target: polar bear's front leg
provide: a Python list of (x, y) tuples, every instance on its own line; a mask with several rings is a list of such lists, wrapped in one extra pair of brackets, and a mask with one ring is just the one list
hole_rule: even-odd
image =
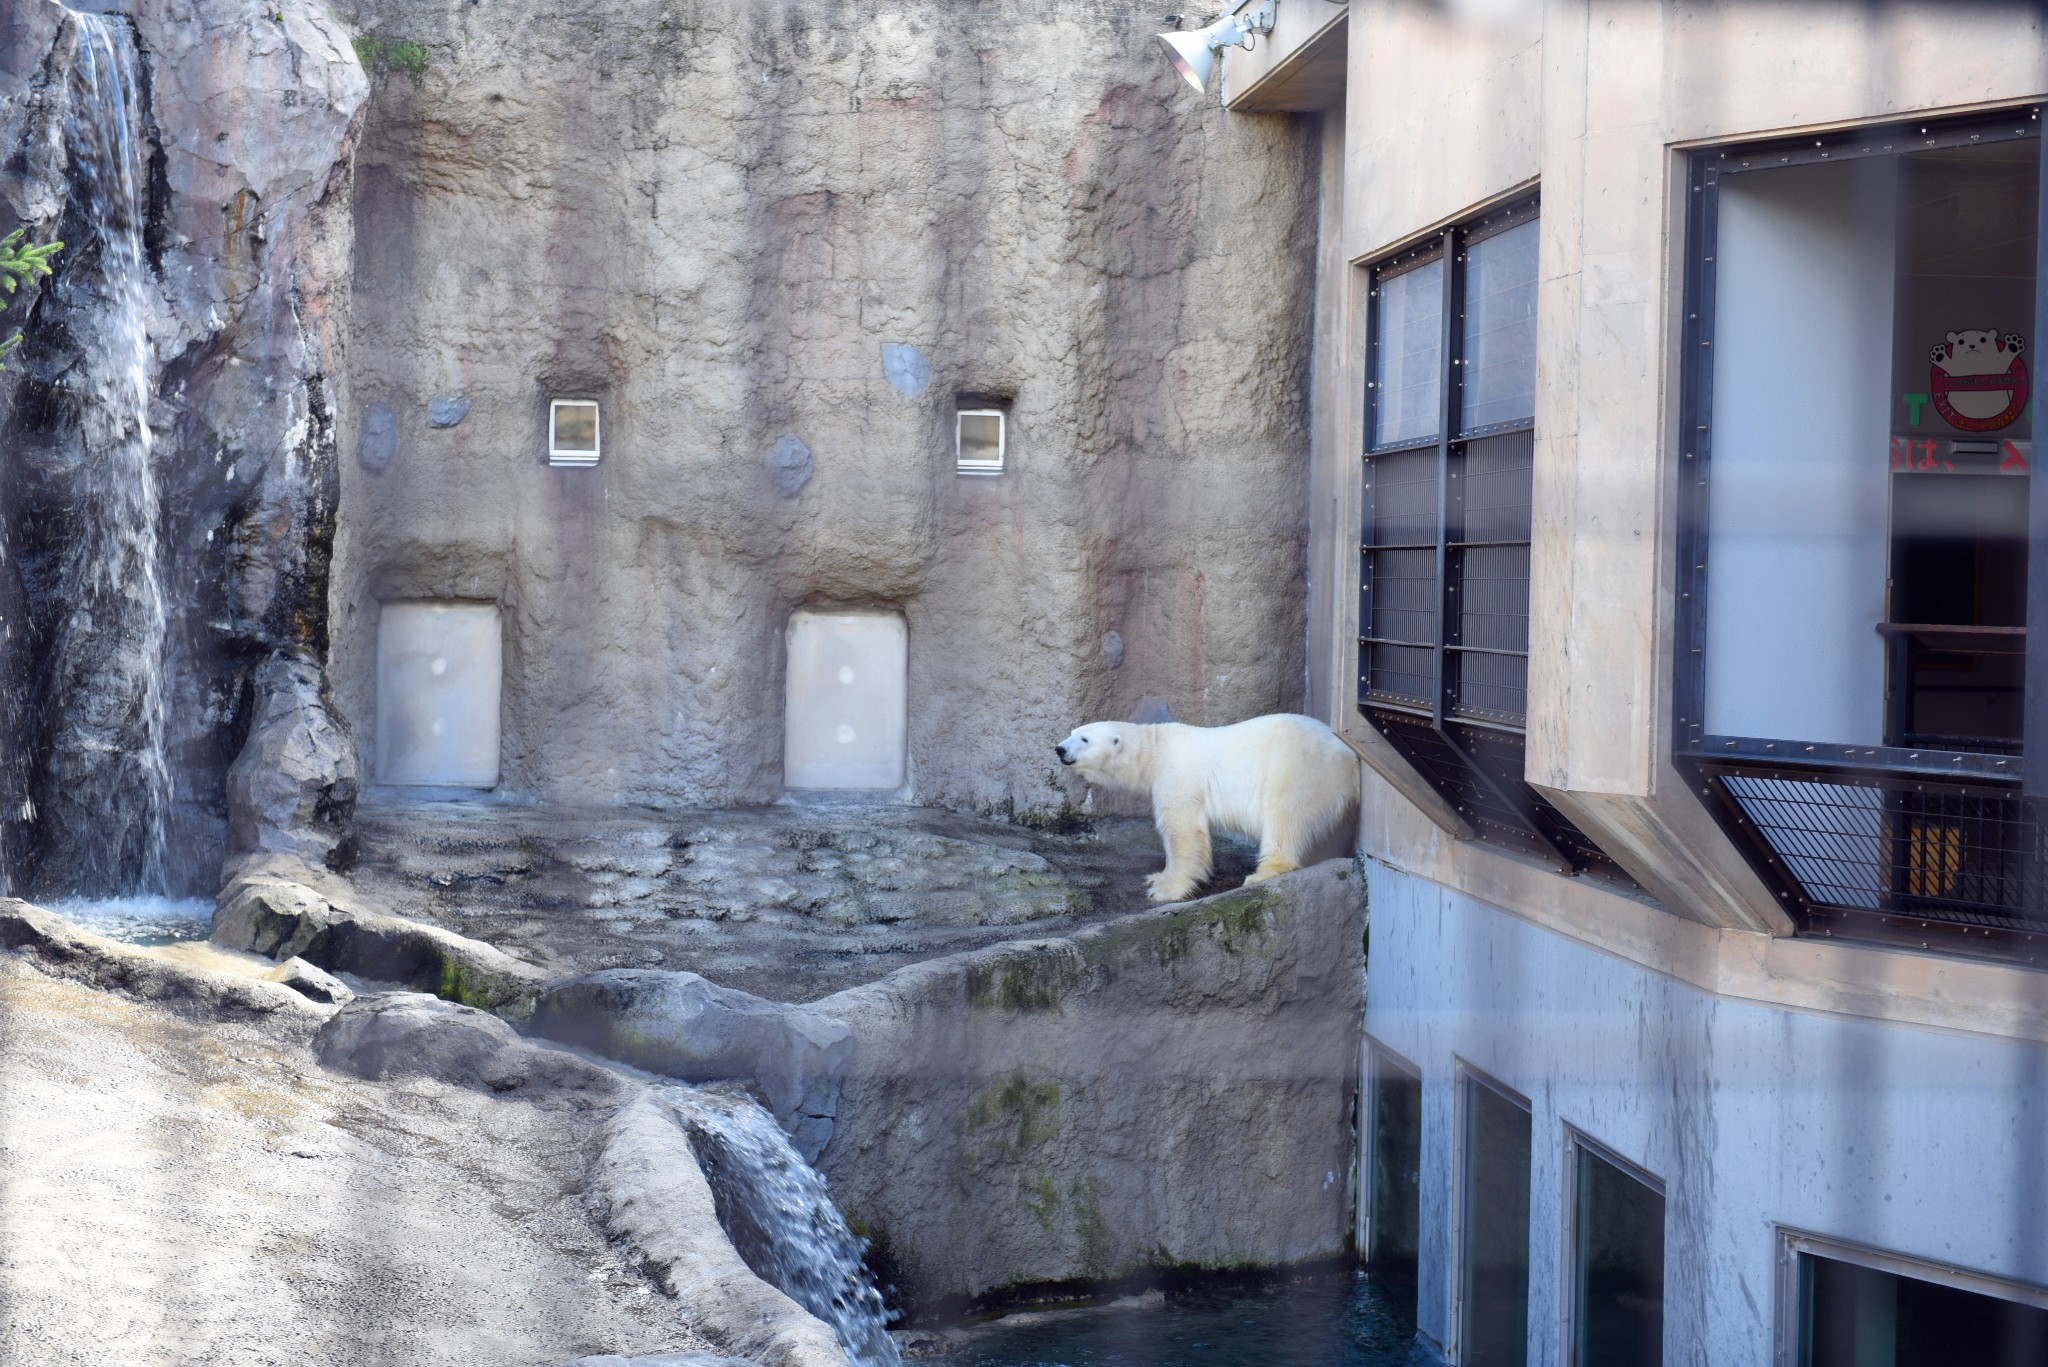
[(1168, 859), (1165, 868), (1147, 878), (1146, 883), (1151, 901), (1162, 903), (1184, 901), (1209, 877), (1211, 867), (1212, 851), (1208, 824), (1198, 797), (1161, 804), (1154, 818)]

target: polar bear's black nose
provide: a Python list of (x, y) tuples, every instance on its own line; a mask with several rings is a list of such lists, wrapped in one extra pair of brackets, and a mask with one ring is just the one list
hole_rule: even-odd
[(1055, 743), (1054, 749), (1063, 764), (1070, 765), (1074, 762), (1068, 756), (1063, 742), (1059, 743)]

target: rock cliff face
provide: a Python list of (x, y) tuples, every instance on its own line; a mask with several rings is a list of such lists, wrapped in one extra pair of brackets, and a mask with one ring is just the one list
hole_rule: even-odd
[[(64, 240), (55, 275), (0, 320), (27, 333), (0, 386), (0, 752), (0, 880), (26, 891), (212, 890), (226, 841), (228, 770), (250, 726), (253, 668), (274, 653), (322, 662), (334, 514), (341, 304), (349, 277), (348, 169), (366, 82), (341, 25), (309, 0), (142, 0), (131, 16), (82, 17), (45, 0), (0, 0), (0, 233), (26, 226), (33, 241)], [(133, 64), (127, 81), (141, 259), (123, 266), (117, 225), (107, 221), (83, 123), (104, 104), (109, 53)], [(95, 409), (110, 299), (127, 298), (147, 340), (123, 377), (143, 388), (135, 420), (109, 425)], [(171, 779), (164, 802), (136, 805), (124, 759), (154, 748)], [(127, 539), (107, 555), (80, 551), (125, 518)], [(140, 451), (146, 481), (109, 466), (109, 450)], [(162, 600), (153, 617), (130, 609), (153, 581)]]
[[(1163, 696), (1183, 721), (1215, 723), (1297, 706), (1301, 688), (1307, 305), (1314, 229), (1313, 133), (1283, 116), (1229, 116), (1185, 89), (1156, 48), (1153, 16), (1102, 3), (884, 6), (660, 0), (565, 8), (532, 0), (370, 0), (355, 21), (383, 56), (359, 153), (349, 406), (339, 413), (344, 511), (335, 556), (334, 696), (360, 736), (373, 724), (379, 602), (409, 598), (491, 600), (504, 609), (503, 788), (547, 800), (713, 805), (771, 800), (782, 790), (783, 628), (794, 606), (894, 607), (909, 623), (909, 789), (919, 801), (987, 811), (1047, 811), (1081, 796), (1061, 783), (1048, 746), (1076, 722)], [(549, 469), (543, 429), (551, 397), (600, 400), (604, 456), (594, 469)], [(1009, 471), (994, 479), (954, 473), (955, 404), (1008, 408)]]

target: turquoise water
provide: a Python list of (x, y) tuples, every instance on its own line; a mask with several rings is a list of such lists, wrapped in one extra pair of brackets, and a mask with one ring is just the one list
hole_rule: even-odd
[(1172, 1293), (1157, 1308), (1107, 1309), (1039, 1316), (1007, 1328), (1001, 1320), (974, 1332), (963, 1342), (915, 1360), (955, 1367), (1419, 1367), (1441, 1361), (1415, 1342), (1413, 1289), (1394, 1293), (1362, 1273), (1293, 1280), (1248, 1287), (1190, 1289)]

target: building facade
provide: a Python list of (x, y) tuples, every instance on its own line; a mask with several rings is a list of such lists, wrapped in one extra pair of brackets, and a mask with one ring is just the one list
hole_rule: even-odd
[(1278, 2), (1272, 34), (1226, 64), (1222, 99), (1233, 111), (1288, 111), (1323, 125), (1311, 518), (1311, 703), (1366, 759), (1360, 837), (1372, 894), (1359, 1237), (1366, 1258), (1414, 1294), (1420, 1331), (1458, 1363), (2009, 1363), (2048, 1361), (2048, 1152), (2044, 841), (2022, 737), (2048, 699), (2048, 553), (2048, 489), (2032, 478), (2032, 356), (2040, 328), (2041, 111), (2048, 75), (2040, 9), (2026, 5)]

